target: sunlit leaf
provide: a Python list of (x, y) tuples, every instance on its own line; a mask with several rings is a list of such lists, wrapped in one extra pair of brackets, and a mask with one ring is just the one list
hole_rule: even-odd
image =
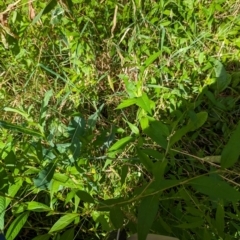
[(120, 109), (128, 107), (132, 105), (136, 104), (136, 98), (131, 99), (123, 100), (122, 103), (119, 104), (116, 109)]
[(56, 222), (55, 223), (49, 231), (49, 233), (51, 233), (62, 230), (63, 229), (74, 221), (76, 217), (80, 216), (79, 215), (75, 213), (69, 213), (61, 217), (60, 218), (60, 219)]
[(7, 240), (11, 240), (15, 239), (15, 238), (18, 234), (22, 228), (25, 224), (28, 218), (29, 214), (29, 212), (25, 212), (23, 213), (16, 218), (14, 220), (9, 227), (6, 233), (6, 238)]
[(4, 228), (4, 220), (6, 205), (6, 197), (2, 196), (0, 196), (0, 232), (2, 232)]
[(121, 148), (122, 148), (127, 144), (133, 140), (133, 138), (129, 136), (127, 137), (125, 137), (119, 140), (110, 147), (109, 152), (111, 151), (115, 151)]
[(146, 93), (143, 93), (141, 97), (136, 98), (136, 105), (143, 109), (151, 115), (152, 113), (151, 107), (149, 106), (151, 106), (151, 102)]
[(46, 212), (51, 211), (51, 208), (44, 204), (39, 202), (33, 201), (29, 202), (27, 204), (27, 210), (37, 212)]

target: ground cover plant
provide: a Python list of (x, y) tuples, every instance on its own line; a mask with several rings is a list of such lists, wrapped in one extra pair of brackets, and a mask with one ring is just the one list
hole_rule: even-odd
[(240, 146), (240, 52), (239, 31), (240, 1), (226, 0), (199, 1), (189, 0), (160, 1), (148, 0), (117, 1), (109, 0), (41, 0), (37, 1), (23, 0), (0, 0), (0, 114), (0, 229), (7, 239), (32, 239), (36, 240), (61, 239), (120, 239), (117, 233), (121, 231), (122, 240), (135, 233), (143, 240), (149, 232), (176, 237), (182, 240), (196, 239), (240, 239), (239, 205), (240, 168), (239, 164)]

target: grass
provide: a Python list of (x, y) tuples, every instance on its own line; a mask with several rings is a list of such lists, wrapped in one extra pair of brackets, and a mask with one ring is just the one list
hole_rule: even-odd
[[(4, 180), (0, 189), (2, 199), (14, 199), (7, 204), (0, 205), (3, 214), (0, 220), (1, 229), (9, 239), (100, 239), (108, 239), (109, 233), (115, 229), (124, 228), (128, 234), (139, 233), (143, 239), (147, 232), (175, 236), (181, 239), (239, 239), (239, 167), (237, 162), (239, 158), (238, 127), (240, 112), (239, 42), (238, 38), (240, 2), (231, 0), (195, 1), (100, 1), (76, 1), (70, 0), (52, 1), (16, 1), (14, 6), (11, 1), (0, 1), (0, 32), (2, 41), (0, 45), (0, 93), (1, 133), (0, 138), (1, 160), (0, 176)], [(22, 219), (14, 229), (14, 219)], [(150, 209), (153, 200), (158, 207)], [(228, 152), (230, 161), (224, 157)], [(229, 198), (224, 197), (223, 190)]]

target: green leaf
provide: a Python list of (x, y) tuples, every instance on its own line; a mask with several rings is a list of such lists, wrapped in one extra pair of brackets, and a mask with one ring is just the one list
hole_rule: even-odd
[(8, 229), (6, 233), (6, 238), (7, 240), (11, 240), (15, 239), (15, 238), (18, 234), (26, 222), (28, 218), (29, 214), (28, 210), (27, 212), (25, 212), (18, 216), (11, 224)]
[(227, 183), (216, 177), (210, 177), (202, 176), (200, 177), (195, 179), (190, 182), (190, 185), (198, 191), (209, 196), (213, 199), (218, 200), (225, 200), (229, 202), (235, 203), (239, 201), (240, 197), (240, 193)]
[(224, 148), (221, 155), (221, 166), (224, 168), (232, 167), (238, 160), (240, 155), (240, 120), (236, 129), (231, 136), (227, 144)]
[(153, 169), (152, 171), (154, 176), (156, 180), (157, 181), (162, 180), (164, 178), (165, 170), (167, 166), (168, 162), (167, 160), (162, 160), (164, 161), (159, 161), (154, 163), (152, 169)]
[(75, 220), (75, 218), (79, 216), (78, 214), (74, 213), (69, 213), (63, 216), (56, 222), (55, 223), (49, 231), (49, 233), (51, 233), (62, 230), (63, 229)]
[(22, 179), (18, 179), (18, 181), (16, 178), (15, 183), (16, 184), (11, 185), (8, 190), (8, 196), (12, 197), (10, 198), (6, 198), (6, 209), (10, 203), (19, 190), (22, 186)]
[(151, 102), (148, 97), (146, 93), (143, 93), (142, 96), (137, 98), (136, 101), (136, 105), (143, 109), (151, 115), (152, 113), (152, 111), (150, 107), (151, 106)]
[(17, 125), (9, 123), (4, 121), (0, 121), (0, 127), (1, 127), (11, 130), (17, 131), (21, 133), (33, 136), (40, 138), (41, 138), (45, 137), (40, 133), (34, 130), (30, 129)]
[(119, 150), (117, 149), (123, 148), (130, 142), (134, 139), (133, 138), (129, 136), (127, 137), (125, 137), (119, 140), (110, 147), (109, 152)]
[(0, 232), (3, 232), (4, 228), (4, 220), (6, 205), (6, 197), (2, 196), (0, 196)]
[(133, 99), (129, 99), (122, 101), (123, 102), (119, 104), (116, 109), (120, 109), (128, 107), (132, 105), (136, 104), (136, 100), (138, 99), (134, 98)]
[(71, 142), (70, 150), (71, 150), (73, 156), (73, 160), (76, 161), (80, 157), (81, 153), (81, 148), (82, 144), (80, 140), (80, 138), (84, 136), (86, 128), (86, 122), (84, 118), (77, 116), (71, 120), (71, 121), (68, 127), (68, 132), (72, 139)]
[(170, 147), (178, 141), (182, 139), (181, 138), (189, 132), (194, 131), (202, 126), (206, 121), (208, 117), (208, 113), (206, 112), (199, 112), (201, 113), (197, 113), (195, 119), (193, 120), (191, 119), (187, 125), (180, 129), (176, 131), (174, 135), (171, 137), (170, 142)]
[(38, 22), (42, 16), (43, 15), (49, 13), (57, 4), (57, 0), (50, 0), (44, 9), (41, 10), (34, 19), (33, 18), (32, 24), (34, 24)]
[(44, 127), (47, 113), (48, 107), (48, 105), (49, 101), (53, 94), (53, 92), (54, 91), (50, 90), (46, 92), (44, 98), (42, 102), (40, 113), (39, 124), (43, 127)]
[(43, 189), (47, 189), (49, 185), (51, 180), (52, 180), (56, 166), (54, 163), (50, 163), (42, 169), (38, 175), (38, 177), (33, 179), (34, 185), (38, 188)]
[(95, 203), (95, 202), (92, 196), (88, 193), (86, 191), (78, 190), (76, 193), (76, 194), (82, 201), (91, 203)]
[(45, 235), (40, 235), (36, 237), (35, 237), (31, 240), (49, 240), (51, 236), (50, 234), (43, 234)]
[(151, 64), (160, 56), (162, 52), (161, 51), (157, 51), (159, 52), (156, 52), (153, 54), (147, 59), (146, 60), (141, 68), (141, 72), (142, 72)]
[(138, 127), (131, 123), (127, 121), (126, 122), (131, 130), (134, 134), (139, 135), (139, 131)]
[(156, 194), (156, 195), (145, 197), (147, 198), (142, 199), (142, 200), (138, 209), (138, 221), (137, 225), (138, 231), (138, 240), (146, 240), (147, 235), (152, 225), (158, 210), (159, 198), (159, 194)]
[(5, 111), (13, 112), (19, 114), (25, 118), (28, 122), (33, 122), (33, 120), (29, 115), (29, 114), (21, 110), (13, 108), (5, 107), (4, 110)]
[(129, 169), (127, 165), (124, 165), (122, 166), (120, 172), (121, 170), (120, 174), (121, 178), (121, 185), (123, 185), (125, 183), (127, 175), (129, 171)]
[(224, 219), (225, 215), (224, 209), (222, 204), (220, 202), (217, 207), (216, 216), (216, 220), (215, 218), (216, 223), (216, 227), (219, 235), (224, 239), (224, 235), (225, 223)]
[(118, 229), (122, 227), (123, 225), (124, 220), (124, 216), (120, 208), (121, 207), (114, 207), (110, 209), (110, 219), (115, 228)]
[(70, 240), (74, 239), (74, 228), (71, 228), (67, 230), (61, 235), (60, 240)]
[(102, 110), (104, 106), (104, 104), (102, 104), (96, 112), (89, 117), (87, 122), (88, 124), (88, 128), (92, 130), (94, 130), (96, 125), (97, 120), (99, 117)]
[(220, 61), (216, 60), (215, 62), (215, 66), (214, 70), (215, 68), (216, 79), (217, 77), (216, 81), (216, 85), (218, 92), (222, 92), (230, 83), (231, 82), (230, 75), (228, 75), (223, 65)]
[(144, 154), (141, 150), (137, 148), (137, 152), (140, 162), (145, 166), (148, 171), (148, 172), (152, 173), (153, 167), (153, 163), (146, 154)]
[(43, 14), (42, 12), (43, 15), (49, 13), (57, 4), (57, 0), (50, 0), (44, 9)]
[(29, 202), (27, 202), (27, 210), (37, 212), (46, 212), (44, 211), (48, 212), (51, 211), (51, 208), (44, 204), (39, 202), (33, 201)]
[(188, 229), (192, 229), (196, 228), (201, 227), (204, 223), (203, 219), (198, 217), (192, 217), (192, 221), (190, 222), (185, 222), (178, 225), (176, 226), (179, 228)]
[(158, 144), (165, 149), (167, 148), (168, 141), (167, 143), (167, 141), (168, 131), (166, 126), (160, 122), (156, 121), (152, 121), (154, 122), (150, 122), (149, 127), (145, 129), (144, 128), (144, 133), (147, 135), (154, 141)]

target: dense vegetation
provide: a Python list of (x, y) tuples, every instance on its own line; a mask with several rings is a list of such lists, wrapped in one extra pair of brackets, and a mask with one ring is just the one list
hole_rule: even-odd
[(182, 240), (240, 239), (240, 201), (240, 167), (238, 162), (240, 153), (240, 42), (239, 38), (240, 24), (240, 0), (234, 0), (128, 0), (101, 0), (40, 0), (36, 1), (20, 0), (0, 0), (0, 113), (0, 229), (8, 239), (60, 240), (71, 239), (110, 239), (115, 230), (124, 229), (130, 235), (138, 232), (140, 240), (144, 240), (148, 232), (176, 237)]

